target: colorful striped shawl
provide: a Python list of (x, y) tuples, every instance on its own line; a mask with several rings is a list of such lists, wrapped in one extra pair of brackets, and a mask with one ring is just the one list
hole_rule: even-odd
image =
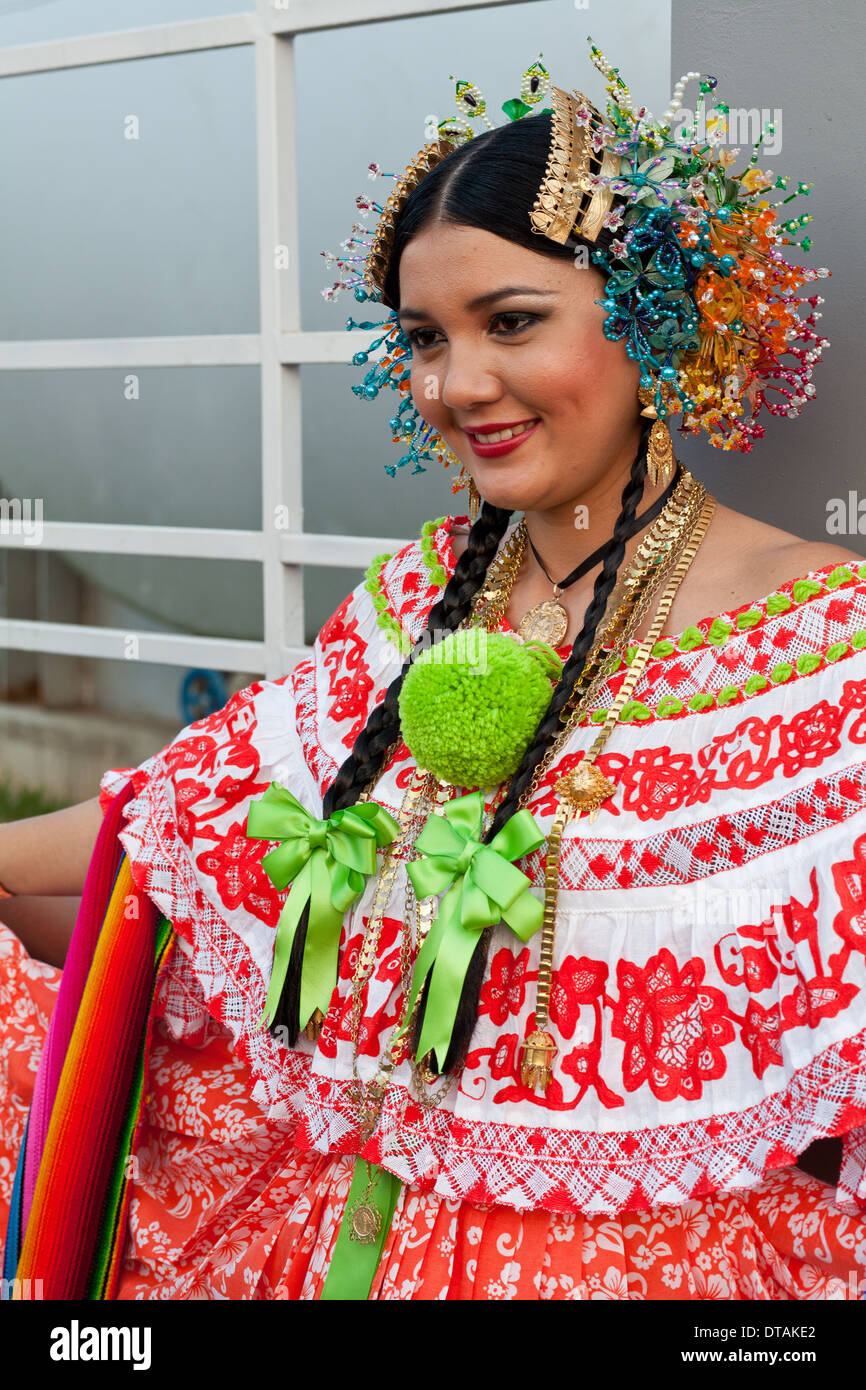
[(110, 803), (97, 838), (57, 1002), (41, 1060), (17, 1172), (7, 1237), (4, 1276), (15, 1281), (14, 1289), (39, 1287), (44, 1299), (112, 1298), (116, 1292), (124, 1241), (131, 1173), (150, 1041), (152, 1006), (160, 975), (169, 960), (173, 943), (172, 925), (134, 883), (126, 856), (117, 837), (123, 807), (133, 794), (131, 782)]

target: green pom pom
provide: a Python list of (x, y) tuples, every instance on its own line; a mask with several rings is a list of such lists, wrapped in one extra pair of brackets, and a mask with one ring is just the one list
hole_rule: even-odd
[(732, 625), (720, 618), (716, 618), (711, 625), (708, 632), (708, 639), (712, 644), (720, 645), (724, 643), (727, 637), (732, 632)]
[(795, 582), (792, 590), (794, 598), (797, 603), (801, 603), (810, 597), (822, 593), (822, 586), (815, 581), (803, 578)]
[(689, 651), (694, 649), (703, 645), (704, 641), (704, 635), (700, 628), (694, 625), (686, 628), (681, 634), (677, 644), (680, 650), (685, 651)]
[(793, 605), (792, 600), (787, 596), (783, 594), (773, 594), (767, 599), (766, 606), (768, 616), (772, 617), (788, 611)]
[(520, 643), (507, 634), (489, 633), (478, 627), (451, 633), (416, 657), (405, 677), (398, 700), (402, 737), (420, 768), (453, 785), (470, 788), (497, 786), (512, 777), (551, 700), (551, 679), (558, 680), (564, 664), (552, 648), (542, 643)]

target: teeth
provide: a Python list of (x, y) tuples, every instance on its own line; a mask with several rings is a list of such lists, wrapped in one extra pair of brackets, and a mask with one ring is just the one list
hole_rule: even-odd
[(536, 421), (531, 421), (529, 423), (497, 432), (486, 434), (474, 432), (476, 440), (483, 443), (496, 442), (508, 439), (526, 432)]

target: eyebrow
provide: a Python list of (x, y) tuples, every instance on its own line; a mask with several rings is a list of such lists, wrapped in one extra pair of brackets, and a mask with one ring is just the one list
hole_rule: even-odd
[[(556, 290), (543, 290), (532, 287), (511, 286), (498, 289), (478, 296), (467, 302), (465, 307), (470, 310), (487, 305), (497, 300), (508, 296), (523, 295), (529, 295), (547, 297), (558, 294)], [(421, 319), (435, 317), (427, 311), (408, 307), (400, 309), (397, 316), (400, 323), (407, 319)]]

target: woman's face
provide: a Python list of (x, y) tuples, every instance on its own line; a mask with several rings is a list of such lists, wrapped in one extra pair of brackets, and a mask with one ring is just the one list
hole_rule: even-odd
[[(607, 340), (602, 331), (606, 311), (593, 301), (603, 298), (605, 277), (594, 267), (535, 253), (483, 230), (441, 223), (418, 234), (407, 243), (399, 265), (400, 323), (412, 343), (411, 389), (415, 405), (471, 473), (483, 498), (509, 510), (540, 511), (564, 506), (628, 471), (637, 452), (640, 432), (639, 367), (626, 356), (624, 343)], [(538, 420), (538, 424), (520, 446), (498, 457), (478, 457), (467, 430)], [(520, 292), (491, 296), (507, 287), (520, 287)], [(471, 304), (481, 296), (489, 296), (487, 302)]]

